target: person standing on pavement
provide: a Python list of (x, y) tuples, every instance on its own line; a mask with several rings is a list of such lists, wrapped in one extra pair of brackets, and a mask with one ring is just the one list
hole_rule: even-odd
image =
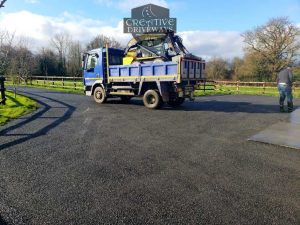
[(293, 75), (291, 69), (291, 67), (287, 67), (279, 72), (277, 77), (277, 81), (278, 89), (280, 97), (279, 96), (280, 111), (283, 112), (284, 112), (284, 103), (286, 97), (287, 99), (288, 112), (293, 112), (293, 97), (292, 93)]

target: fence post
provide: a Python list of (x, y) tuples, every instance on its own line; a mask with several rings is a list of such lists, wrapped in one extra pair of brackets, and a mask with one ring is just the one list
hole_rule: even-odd
[(62, 77), (62, 86), (64, 89), (64, 77)]
[(237, 90), (236, 88), (237, 92), (239, 92), (239, 89), (240, 81), (237, 81)]
[(265, 82), (263, 82), (263, 90), (262, 94), (265, 94)]
[(1, 97), (0, 104), (6, 105), (4, 104), (6, 104), (5, 89), (4, 85), (5, 77), (1, 76), (0, 77), (0, 87)]

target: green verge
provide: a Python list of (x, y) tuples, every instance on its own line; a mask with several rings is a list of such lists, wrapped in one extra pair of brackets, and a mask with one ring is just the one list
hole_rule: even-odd
[[(278, 91), (276, 87), (266, 87), (264, 92), (263, 87), (239, 87), (239, 91), (237, 91), (237, 87), (235, 86), (227, 86), (217, 85), (215, 89), (216, 90), (209, 90), (204, 92), (203, 90), (196, 90), (195, 92), (195, 96), (201, 96), (218, 95), (235, 94), (250, 95), (269, 96), (273, 96), (278, 97), (279, 95)], [(296, 91), (293, 91), (293, 96), (296, 98), (300, 98), (300, 90), (296, 88)]]
[(36, 101), (25, 96), (18, 94), (17, 94), (15, 99), (14, 97), (14, 93), (10, 91), (6, 91), (5, 93), (6, 97), (6, 105), (0, 105), (0, 126), (3, 125), (10, 120), (15, 119), (23, 115), (30, 113), (34, 111), (38, 108), (38, 105)]

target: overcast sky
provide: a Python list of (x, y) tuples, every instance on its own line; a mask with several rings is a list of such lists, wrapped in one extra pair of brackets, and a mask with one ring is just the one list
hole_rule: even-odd
[(102, 34), (113, 37), (125, 46), (132, 36), (123, 33), (123, 27), (122, 18), (131, 16), (131, 9), (135, 7), (150, 3), (166, 7), (170, 9), (170, 17), (177, 17), (177, 30), (187, 48), (193, 53), (208, 59), (215, 57), (221, 57), (229, 59), (234, 57), (243, 55), (243, 40), (240, 34), (247, 30), (252, 29), (259, 25), (265, 24), (269, 19), (277, 17), (286, 16), (294, 23), (300, 26), (300, 0), (226, 0), (200, 0), (196, 1), (188, 0), (183, 1), (155, 0), (79, 0), (7, 0), (4, 8), (0, 8), (0, 28), (14, 32), (18, 35), (24, 36), (31, 40), (31, 48), (38, 48), (41, 46), (47, 46), (51, 37), (56, 33), (63, 32), (67, 32), (72, 36), (73, 40), (78, 40), (85, 43), (98, 34)]

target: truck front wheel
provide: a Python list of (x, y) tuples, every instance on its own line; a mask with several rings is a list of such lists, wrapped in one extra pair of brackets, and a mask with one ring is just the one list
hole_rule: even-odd
[(105, 90), (101, 87), (96, 87), (94, 91), (94, 96), (93, 94), (95, 102), (99, 103), (100, 104), (104, 103), (106, 100), (107, 99)]
[(161, 107), (162, 103), (162, 100), (158, 92), (154, 90), (149, 90), (147, 91), (146, 91), (143, 97), (143, 101), (145, 106), (150, 109), (156, 109), (160, 107)]

